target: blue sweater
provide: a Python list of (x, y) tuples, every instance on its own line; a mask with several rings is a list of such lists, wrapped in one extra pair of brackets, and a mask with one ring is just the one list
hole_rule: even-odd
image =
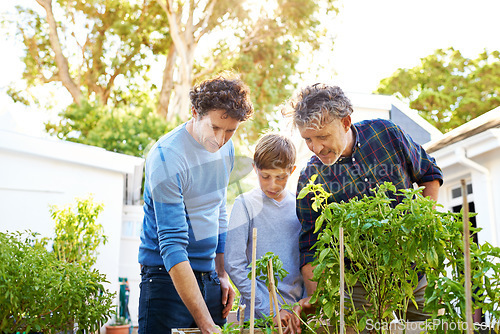
[(224, 249), (227, 229), (226, 192), (230, 173), (234, 165), (234, 147), (232, 141), (228, 141), (218, 152), (210, 153), (190, 135), (183, 124), (162, 137), (152, 148), (146, 160), (144, 194), (144, 216), (139, 253), (139, 263), (148, 266), (164, 265), (168, 271), (175, 265), (184, 261), (189, 261), (193, 270), (205, 272), (215, 270), (214, 260), (216, 253), (223, 253)]

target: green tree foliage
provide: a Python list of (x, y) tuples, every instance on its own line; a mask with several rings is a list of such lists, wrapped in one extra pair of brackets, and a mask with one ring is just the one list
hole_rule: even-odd
[(421, 59), (420, 65), (409, 69), (399, 69), (390, 77), (382, 79), (375, 93), (384, 94), (393, 94), (410, 102), (410, 107), (419, 111), (421, 115), (442, 131), (446, 132), (469, 121), (474, 118), (500, 105), (500, 51), (489, 52), (485, 51), (475, 59), (470, 59), (463, 56), (460, 51), (450, 48), (446, 50), (439, 49), (433, 54)]
[(94, 106), (87, 102), (83, 102), (81, 106), (73, 104), (59, 114), (63, 118), (57, 123), (46, 123), (46, 129), (48, 133), (56, 136), (61, 139), (105, 148), (106, 150), (140, 157), (145, 157), (149, 148), (155, 141), (172, 128), (174, 123), (168, 122), (151, 108), (145, 105), (136, 108), (129, 106), (123, 106), (115, 108), (106, 106)]
[[(179, 66), (173, 79), (167, 83), (174, 87), (173, 107), (183, 120), (188, 112), (188, 91), (194, 81), (211, 74), (219, 68), (228, 69), (228, 65), (237, 72), (248, 73), (261, 71), (263, 67), (273, 67), (274, 63), (292, 51), (290, 46), (283, 47), (291, 40), (298, 49), (298, 43), (309, 43), (317, 47), (317, 34), (320, 34), (318, 14), (323, 11), (336, 11), (332, 0), (314, 1), (280, 0), (250, 1), (212, 0), (185, 1), (177, 0), (157, 0), (164, 10), (168, 18), (171, 36)], [(254, 60), (249, 72), (243, 72), (236, 64), (238, 58), (248, 56)], [(279, 89), (281, 85), (275, 85), (283, 78), (278, 74), (272, 87)], [(197, 50), (199, 45), (203, 45), (203, 50)], [(258, 86), (260, 90), (268, 87)], [(167, 69), (169, 63), (167, 58)]]
[[(33, 9), (17, 6), (17, 14), (12, 23), (17, 25), (18, 34), (22, 39), (26, 50), (22, 59), (25, 65), (23, 76), (29, 89), (42, 84), (56, 82), (60, 84), (71, 94), (74, 103), (80, 105), (83, 100), (113, 105), (121, 101), (121, 95), (116, 81), (127, 82), (119, 87), (128, 89), (136, 87), (136, 83), (147, 79), (146, 73), (150, 66), (148, 57), (154, 51), (168, 49), (168, 34), (167, 23), (155, 1), (136, 2), (117, 0), (92, 0), (88, 1), (70, 0), (35, 0), (45, 12), (43, 16)], [(24, 93), (17, 92), (22, 97)]]
[[(174, 124), (187, 119), (189, 114), (188, 92), (194, 83), (225, 70), (242, 73), (242, 78), (250, 85), (257, 111), (254, 122), (246, 122), (242, 137), (243, 141), (254, 140), (263, 129), (268, 127), (275, 109), (289, 94), (293, 86), (290, 78), (296, 74), (295, 66), (299, 58), (301, 45), (308, 45), (311, 50), (318, 49), (318, 38), (325, 33), (318, 18), (326, 13), (336, 14), (335, 0), (268, 0), (259, 2), (220, 0), (155, 0), (132, 1), (124, 0), (89, 1), (65, 0), (35, 0), (45, 12), (43, 16), (35, 10), (19, 7), (14, 23), (25, 46), (24, 62), (26, 67), (23, 77), (29, 89), (50, 82), (55, 87), (62, 87), (71, 94), (74, 104), (83, 110), (88, 110), (88, 104), (93, 105), (100, 117), (106, 114), (110, 118), (116, 118), (112, 111), (116, 107), (127, 106), (129, 111), (119, 113), (140, 115), (145, 104)], [(114, 130), (108, 127), (96, 127), (96, 122), (79, 125), (75, 123), (83, 119), (71, 118), (76, 107), (61, 113), (62, 121), (58, 126), (50, 125), (46, 128), (57, 137), (88, 143), (93, 143), (86, 135), (93, 130), (97, 138), (107, 138), (105, 133)], [(9, 93), (14, 100), (25, 103), (37, 100), (36, 96), (29, 96), (29, 90), (12, 88)], [(151, 83), (152, 66), (164, 60), (162, 83), (158, 86)], [(129, 152), (109, 143), (99, 143), (98, 146), (124, 153)], [(121, 134), (125, 143), (131, 140), (125, 129)], [(72, 132), (64, 124), (68, 124), (76, 130)], [(148, 97), (147, 103), (143, 99), (144, 95)], [(79, 131), (86, 128), (90, 131)]]

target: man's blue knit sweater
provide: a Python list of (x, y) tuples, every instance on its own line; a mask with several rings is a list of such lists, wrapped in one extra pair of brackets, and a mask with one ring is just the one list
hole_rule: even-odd
[(221, 149), (214, 153), (208, 151), (190, 135), (183, 124), (161, 138), (152, 148), (146, 160), (144, 194), (144, 217), (139, 254), (139, 263), (148, 266), (164, 265), (168, 272), (175, 265), (184, 261), (189, 261), (193, 270), (204, 272), (215, 270), (214, 260), (216, 253), (224, 253), (227, 225), (226, 200), (226, 189), (234, 163), (234, 147), (231, 139)]

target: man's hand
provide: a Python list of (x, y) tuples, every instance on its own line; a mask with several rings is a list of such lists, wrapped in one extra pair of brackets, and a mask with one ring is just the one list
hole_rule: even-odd
[(179, 295), (191, 314), (202, 333), (207, 334), (217, 332), (216, 326), (205, 303), (196, 279), (189, 262), (187, 260), (174, 265), (169, 272), (175, 287)]
[(220, 327), (216, 325), (212, 326), (210, 326), (206, 328), (199, 328), (201, 333), (204, 334), (209, 334), (218, 333), (218, 334), (222, 333), (222, 331)]
[[(280, 310), (279, 315), (280, 313), (281, 327), (285, 327), (284, 334), (292, 334), (296, 332), (291, 331), (289, 324), (292, 318), (292, 314), (290, 311), (284, 310)], [(278, 326), (278, 320), (277, 315), (273, 317), (273, 322), (275, 326)]]
[(285, 333), (296, 334), (294, 333), (301, 334), (301, 321), (298, 316), (300, 316), (303, 311), (306, 314), (311, 314), (315, 312), (315, 308), (310, 302), (311, 297), (307, 297), (299, 300), (298, 304), (293, 307), (293, 314), (291, 314), (291, 318), (289, 319), (287, 328)]
[(227, 318), (232, 307), (235, 297), (236, 294), (229, 281), (229, 279), (226, 274), (226, 276), (224, 277), (219, 277), (222, 293), (222, 303), (224, 306), (222, 313), (222, 318)]

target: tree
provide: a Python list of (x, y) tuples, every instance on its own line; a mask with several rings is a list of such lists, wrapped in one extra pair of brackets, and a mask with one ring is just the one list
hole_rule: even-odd
[[(33, 9), (17, 6), (18, 17), (16, 19), (18, 33), (22, 38), (25, 48), (24, 62), (25, 66), (23, 76), (29, 88), (48, 83), (56, 82), (61, 84), (70, 94), (75, 104), (80, 105), (84, 99), (104, 105), (124, 102), (116, 91), (116, 81), (131, 83), (130, 90), (136, 87), (135, 82), (147, 81), (146, 72), (150, 65), (148, 57), (155, 51), (166, 48), (169, 42), (167, 24), (154, 0), (145, 0), (140, 4), (124, 0), (91, 0), (87, 1), (69, 0), (35, 0), (45, 11), (45, 18)], [(120, 85), (121, 89), (129, 85)]]
[[(96, 117), (116, 118), (116, 114), (140, 115), (144, 109), (143, 95), (148, 95), (147, 108), (153, 107), (160, 116), (168, 119), (170, 124), (187, 120), (190, 113), (188, 93), (194, 83), (225, 70), (242, 73), (242, 78), (250, 85), (257, 112), (254, 121), (245, 125), (246, 131), (241, 131), (243, 140), (253, 139), (268, 126), (276, 107), (288, 96), (293, 86), (291, 79), (296, 74), (295, 66), (299, 59), (301, 46), (306, 45), (314, 50), (319, 46), (318, 39), (323, 33), (319, 17), (327, 13), (337, 13), (333, 0), (264, 0), (252, 5), (247, 1), (213, 0), (144, 0), (140, 3), (128, 0), (91, 0), (84, 2), (76, 0), (35, 0), (44, 9), (45, 17), (30, 9), (18, 7), (17, 28), (26, 48), (24, 59), (26, 69), (23, 76), (29, 88), (56, 82), (71, 94), (74, 105), (60, 114), (62, 121), (58, 124), (47, 124), (47, 131), (61, 138), (90, 144), (89, 133), (94, 132), (94, 138), (105, 138), (101, 133), (114, 131), (110, 128), (98, 127)], [(151, 67), (164, 59), (165, 63), (160, 88), (151, 82)], [(30, 101), (23, 90), (11, 90), (11, 96), (18, 101)], [(82, 117), (75, 114), (77, 110), (89, 112), (89, 116)], [(132, 140), (125, 130), (123, 141)], [(93, 144), (110, 149), (108, 143)], [(111, 150), (122, 151), (114, 145)]]
[(382, 79), (375, 93), (382, 94), (393, 94), (408, 101), (411, 108), (418, 110), (421, 115), (443, 132), (448, 131), (467, 122), (476, 117), (500, 105), (500, 51), (491, 52), (485, 51), (475, 59), (466, 58), (457, 50), (450, 48), (446, 50), (439, 49), (433, 54), (421, 59), (420, 65), (410, 69), (399, 69), (390, 77)]
[(173, 128), (175, 123), (168, 123), (165, 118), (158, 115), (153, 108), (143, 105), (138, 108), (133, 108), (129, 106), (111, 107), (95, 105), (85, 102), (80, 106), (73, 104), (61, 112), (62, 119), (57, 123), (46, 123), (46, 129), (48, 133), (56, 136), (61, 139), (104, 148), (109, 151), (141, 157), (145, 157), (151, 145), (164, 134)]
[[(170, 52), (165, 66), (164, 79), (159, 106), (160, 111), (169, 107), (162, 101), (169, 101), (168, 97), (173, 92), (174, 100), (170, 106), (174, 110), (169, 115), (179, 115), (181, 119), (186, 119), (189, 112), (189, 90), (194, 82), (213, 73), (217, 69), (234, 69), (252, 78), (252, 74), (256, 75), (265, 68), (273, 69), (275, 60), (288, 59), (288, 65), (292, 70), (298, 59), (290, 56), (298, 53), (298, 44), (305, 43), (318, 47), (317, 40), (320, 33), (318, 15), (321, 11), (328, 12), (338, 10), (333, 6), (334, 1), (328, 0), (322, 2), (313, 0), (302, 1), (294, 0), (265, 0), (251, 6), (246, 1), (216, 0), (191, 0), (187, 1), (175, 0), (157, 0), (167, 15), (173, 44), (175, 51)], [(289, 82), (283, 80), (283, 74), (265, 80), (272, 84), (271, 91), (282, 89)], [(197, 49), (200, 44), (207, 45), (207, 40), (215, 40), (214, 47), (201, 52)], [(245, 68), (248, 72), (243, 72), (239, 65), (248, 62), (253, 59), (253, 66)], [(172, 73), (172, 66), (175, 62), (178, 66), (174, 76), (167, 75), (167, 71)], [(197, 50), (203, 60), (196, 63)], [(257, 87), (261, 90), (269, 87)], [(161, 115), (168, 112), (162, 111)], [(261, 74), (259, 79), (263, 79)]]

